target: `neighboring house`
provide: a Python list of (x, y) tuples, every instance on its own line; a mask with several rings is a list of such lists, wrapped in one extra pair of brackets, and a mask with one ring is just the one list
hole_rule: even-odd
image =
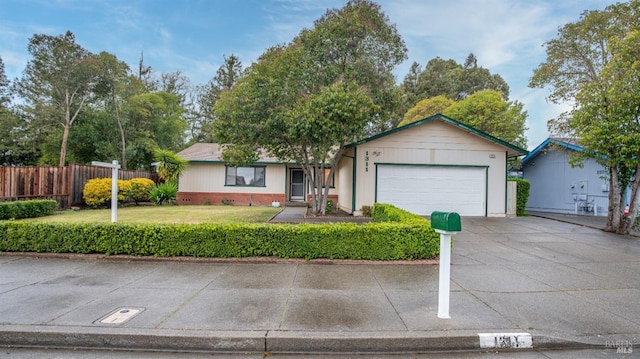
[(608, 209), (608, 196), (609, 186), (607, 169), (591, 158), (583, 160), (583, 167), (570, 167), (569, 158), (571, 152), (582, 152), (583, 148), (573, 141), (555, 138), (548, 138), (527, 155), (522, 162), (523, 177), (530, 182), (530, 194), (527, 206), (527, 211), (534, 211), (573, 214), (582, 214), (606, 216)]
[[(391, 130), (346, 146), (346, 152), (338, 164), (329, 197), (344, 211), (358, 214), (364, 206), (371, 206), (376, 202), (389, 203), (421, 215), (429, 215), (434, 211), (454, 211), (464, 216), (506, 216), (507, 158), (528, 154), (524, 150), (442, 115), (435, 115), (417, 122)], [(300, 166), (293, 163), (282, 163), (263, 153), (253, 166), (240, 168), (227, 167), (221, 159), (220, 145), (199, 143), (178, 153), (191, 163), (179, 181), (178, 204), (219, 204), (224, 200), (237, 204), (249, 204), (270, 205), (272, 201), (285, 202), (310, 200), (308, 184)]]

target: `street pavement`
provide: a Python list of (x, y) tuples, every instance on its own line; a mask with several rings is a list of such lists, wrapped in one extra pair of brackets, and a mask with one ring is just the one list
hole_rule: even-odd
[(422, 353), (458, 350), (475, 351), (518, 351), (589, 348), (634, 356), (640, 351), (640, 238), (603, 233), (596, 224), (588, 226), (532, 216), (515, 218), (462, 218), (463, 230), (454, 237), (451, 271), (450, 319), (438, 318), (438, 264), (433, 261), (400, 262), (310, 261), (258, 258), (239, 260), (177, 258), (171, 259), (89, 256), (61, 256), (0, 253), (0, 346), (219, 352), (255, 355), (297, 353)]

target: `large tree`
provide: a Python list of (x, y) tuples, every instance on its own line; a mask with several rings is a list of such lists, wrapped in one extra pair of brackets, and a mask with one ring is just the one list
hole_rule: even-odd
[(0, 112), (4, 109), (8, 108), (10, 101), (10, 83), (6, 75), (5, 70), (5, 66), (3, 61), (0, 56)]
[(393, 68), (406, 58), (406, 48), (396, 29), (377, 4), (367, 0), (351, 0), (341, 9), (329, 10), (315, 22), (313, 28), (304, 30), (289, 44), (268, 49), (230, 91), (223, 92), (215, 107), (218, 119), (214, 124), (216, 138), (227, 144), (224, 155), (231, 165), (247, 164), (256, 158), (255, 152), (261, 147), (283, 161), (294, 161), (301, 164), (312, 189), (312, 210), (319, 214), (325, 212), (329, 188), (327, 181), (332, 175), (344, 151), (344, 145), (366, 134), (367, 129), (388, 126), (388, 120), (399, 99), (392, 72)]
[(456, 102), (443, 95), (434, 97), (425, 99), (420, 101), (405, 113), (402, 121), (397, 125), (400, 127), (423, 119), (438, 114), (442, 114)]
[(6, 76), (4, 62), (0, 57), (0, 165), (32, 165), (36, 164), (39, 151), (33, 144), (28, 133), (25, 125), (21, 118), (16, 112), (11, 104), (12, 96), (10, 82)]
[[(127, 168), (127, 161), (126, 150), (128, 134), (125, 130), (128, 120), (126, 103), (130, 97), (144, 92), (144, 85), (135, 75), (131, 74), (129, 66), (125, 63), (117, 59), (116, 56), (106, 52), (101, 52), (97, 57), (99, 71), (97, 84), (94, 91), (96, 98), (97, 111), (104, 111), (103, 120), (95, 124), (102, 127), (106, 121), (109, 125), (114, 122), (117, 126), (119, 137), (119, 152), (120, 162), (123, 168)], [(103, 128), (111, 133), (114, 128)], [(115, 121), (107, 121), (109, 116)]]
[(509, 97), (509, 87), (500, 75), (491, 73), (488, 69), (478, 66), (476, 56), (471, 53), (466, 58), (464, 64), (460, 64), (452, 59), (447, 60), (437, 57), (429, 61), (423, 71), (418, 63), (414, 62), (400, 87), (402, 93), (403, 103), (398, 117), (402, 118), (406, 112), (420, 101), (439, 96), (444, 96), (455, 101), (459, 101), (479, 91), (489, 89), (501, 92), (506, 101)]
[(179, 150), (183, 145), (188, 125), (184, 116), (184, 109), (181, 105), (179, 96), (168, 92), (161, 91), (149, 93), (144, 93), (132, 96), (127, 100), (128, 118), (124, 131), (128, 133), (129, 139), (127, 147), (127, 153), (130, 168), (150, 168), (153, 159), (154, 153), (158, 148), (173, 151)]
[[(619, 233), (628, 233), (635, 223), (638, 207), (638, 190), (640, 179), (640, 52), (638, 51), (640, 22), (640, 1), (635, 0), (608, 6), (602, 11), (585, 11), (579, 20), (561, 27), (556, 38), (546, 43), (547, 59), (535, 70), (530, 82), (531, 87), (551, 87), (549, 100), (555, 103), (572, 103), (574, 108), (549, 122), (549, 130), (556, 135), (578, 139), (579, 144), (586, 149), (580, 156), (591, 156), (609, 169), (609, 206), (606, 230)], [(629, 216), (624, 216), (628, 188), (630, 192)]]
[(215, 105), (223, 91), (229, 91), (242, 76), (244, 71), (240, 59), (236, 55), (232, 54), (228, 57), (223, 55), (224, 62), (218, 69), (215, 76), (206, 84), (202, 86), (198, 94), (197, 99), (198, 115), (190, 120), (191, 133), (191, 142), (217, 142), (214, 136), (213, 125), (217, 117), (215, 110)]
[(23, 73), (23, 77), (15, 83), (16, 91), (24, 101), (24, 115), (29, 116), (32, 128), (41, 126), (45, 129), (52, 129), (61, 125), (63, 129), (60, 147), (59, 166), (65, 166), (67, 145), (70, 130), (79, 114), (90, 98), (97, 73), (95, 56), (75, 42), (75, 35), (68, 30), (64, 35), (54, 36), (42, 34), (36, 34), (30, 39), (28, 50), (32, 57)]

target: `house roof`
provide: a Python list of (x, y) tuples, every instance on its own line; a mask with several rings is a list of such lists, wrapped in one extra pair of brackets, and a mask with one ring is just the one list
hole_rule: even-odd
[[(527, 155), (528, 151), (506, 142), (474, 128), (440, 114), (438, 114), (419, 121), (387, 131), (353, 143), (346, 146), (346, 148), (351, 148), (402, 131), (421, 125), (425, 123), (438, 120), (458, 127), (472, 134), (480, 137), (506, 148), (509, 157), (516, 157), (522, 155)], [(197, 143), (177, 153), (181, 157), (191, 162), (203, 162), (224, 163), (222, 157), (223, 145), (215, 143)], [(269, 156), (265, 150), (261, 150), (256, 164), (281, 164), (283, 162), (274, 157)]]
[[(195, 143), (195, 144), (177, 153), (181, 157), (190, 162), (203, 162), (224, 163), (224, 160), (222, 159), (223, 145), (215, 143)], [(256, 164), (277, 163), (282, 163), (282, 161), (268, 155), (265, 150), (261, 150)]]
[(551, 145), (555, 145), (559, 146), (579, 152), (584, 151), (584, 148), (578, 145), (576, 139), (569, 139), (557, 138), (549, 137), (523, 158), (522, 162), (523, 166), (525, 164), (537, 156), (549, 146)]
[(515, 157), (528, 154), (528, 151), (508, 143), (493, 136), (445, 116), (441, 114), (437, 114), (415, 122), (384, 132), (351, 144), (347, 145), (346, 148), (356, 147), (365, 143), (373, 141), (383, 137), (421, 125), (433, 121), (441, 121), (455, 126), (466, 131), (470, 134), (478, 136), (506, 148), (508, 153), (508, 157)]

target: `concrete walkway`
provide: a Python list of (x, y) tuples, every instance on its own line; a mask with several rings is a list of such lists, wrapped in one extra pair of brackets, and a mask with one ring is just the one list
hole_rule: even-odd
[(640, 239), (606, 233), (589, 227), (532, 216), (521, 218), (463, 218), (463, 232), (455, 236), (451, 272), (451, 319), (437, 318), (438, 265), (420, 263), (386, 264), (368, 262), (328, 265), (311, 261), (241, 260), (163, 260), (90, 256), (77, 258), (42, 257), (0, 253), (0, 346), (90, 347), (97, 348), (253, 353), (260, 358), (266, 353), (360, 353), (375, 352), (414, 353), (455, 350), (500, 350), (502, 346), (518, 350), (531, 344), (534, 349), (588, 347), (640, 350)]

